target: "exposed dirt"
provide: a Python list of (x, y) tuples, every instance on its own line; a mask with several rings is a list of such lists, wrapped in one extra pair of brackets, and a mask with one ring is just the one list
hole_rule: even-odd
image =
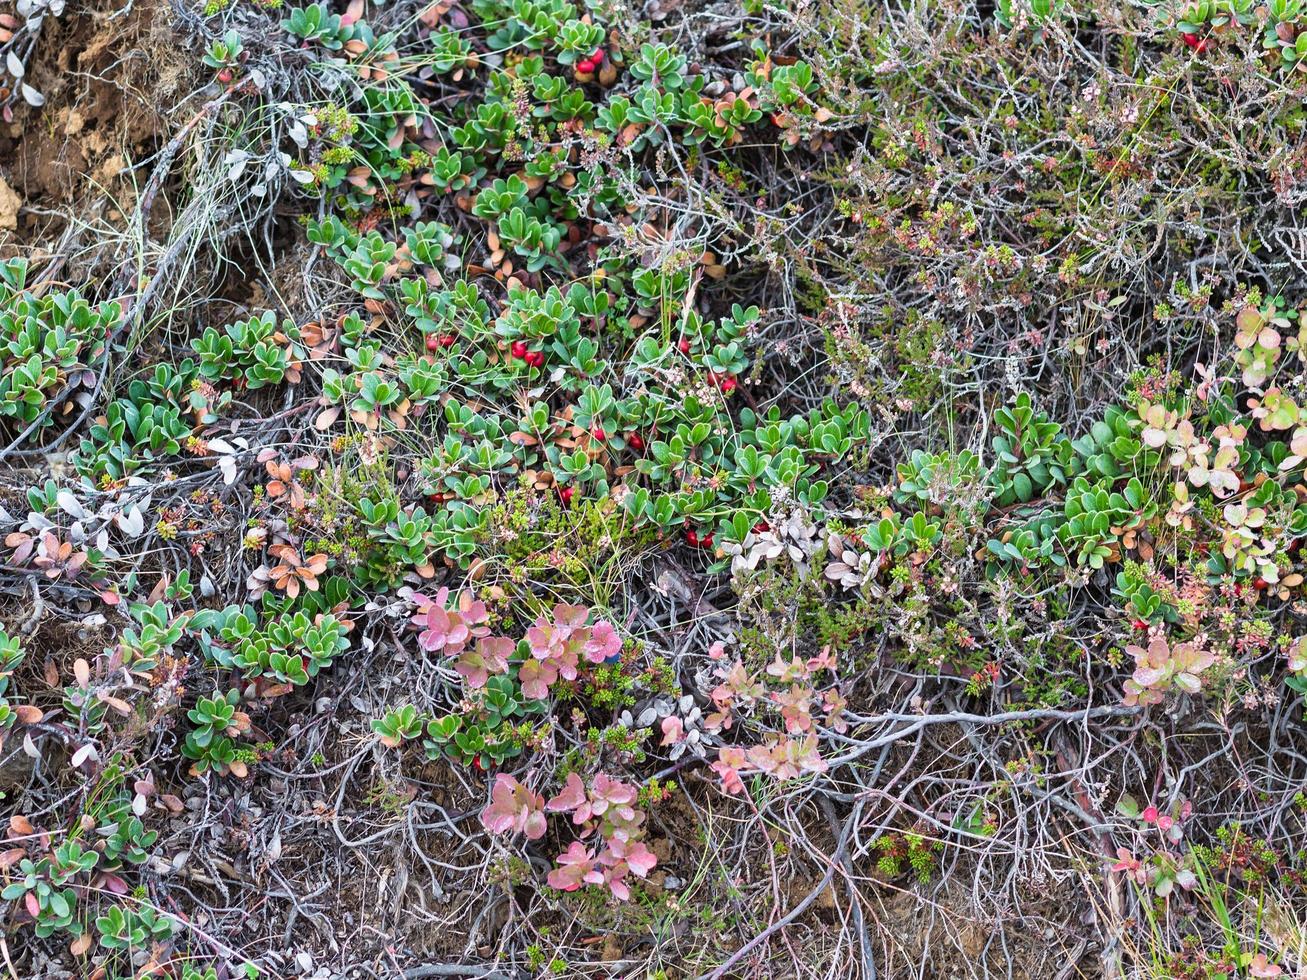
[(16, 106), (14, 122), (0, 126), (0, 256), (12, 255), (22, 248), (47, 248), (65, 226), (65, 215), (71, 206), (104, 195), (112, 202), (105, 217), (112, 220), (129, 210), (135, 198), (133, 166), (140, 163), (165, 139), (168, 128), (161, 117), (182, 101), (194, 76), (194, 61), (184, 46), (178, 44), (175, 17), (165, 0), (100, 0), (56, 18), (48, 18), (27, 74), (31, 82), (47, 99), (43, 107)]

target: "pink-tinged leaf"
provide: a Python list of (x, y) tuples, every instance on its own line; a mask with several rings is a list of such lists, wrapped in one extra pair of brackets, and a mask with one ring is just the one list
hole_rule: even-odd
[(543, 837), (547, 831), (547, 822), (544, 813), (539, 810), (532, 810), (526, 817), (523, 827), (523, 832), (528, 840), (537, 840)]
[(586, 793), (584, 783), (578, 774), (571, 772), (568, 776), (563, 789), (554, 797), (547, 802), (545, 808), (551, 812), (571, 812), (575, 810), (586, 802)]
[(651, 870), (657, 865), (657, 857), (644, 843), (638, 841), (625, 846), (624, 859), (634, 874), (640, 877), (646, 877)]
[(1116, 853), (1119, 860), (1112, 866), (1112, 870), (1116, 872), (1129, 872), (1139, 867), (1140, 863), (1129, 850), (1123, 847), (1118, 847)]
[(620, 865), (606, 871), (604, 877), (609, 888), (614, 897), (621, 901), (628, 901), (630, 897), (630, 891), (625, 881), (626, 867)]
[(522, 664), (519, 673), (519, 681), (522, 687), (523, 694), (529, 699), (542, 699), (548, 696), (550, 685), (557, 680), (557, 670), (553, 665), (536, 660), (528, 660)]
[(683, 740), (685, 736), (683, 721), (678, 717), (673, 715), (664, 718), (661, 724), (661, 728), (664, 737), (660, 743), (662, 747), (676, 744)]
[(458, 658), (455, 664), (455, 669), (465, 680), (470, 688), (479, 689), (486, 684), (489, 675), (484, 658), (478, 650), (465, 650)]
[(589, 615), (589, 609), (582, 605), (571, 605), (559, 603), (554, 606), (553, 613), (555, 623), (562, 629), (567, 631), (568, 635), (584, 626)]
[(718, 759), (711, 763), (710, 767), (722, 779), (723, 789), (727, 794), (736, 795), (744, 793), (744, 788), (740, 774), (740, 770), (745, 769), (748, 765), (745, 752), (737, 747), (728, 746), (720, 749)]
[(110, 892), (117, 895), (126, 895), (130, 890), (129, 884), (120, 877), (111, 873), (104, 873), (100, 875), (100, 882), (102, 886)]
[(1134, 681), (1142, 687), (1150, 687), (1162, 680), (1165, 676), (1165, 668), (1139, 667), (1134, 671), (1133, 676)]
[(585, 648), (585, 658), (592, 663), (600, 663), (620, 653), (622, 646), (622, 640), (610, 622), (604, 620), (597, 623), (590, 629), (590, 636)]
[(40, 906), (38, 898), (34, 892), (30, 891), (25, 894), (24, 899), (26, 910), (33, 919), (38, 918), (40, 913)]
[(500, 834), (514, 831), (523, 833), (530, 839), (539, 839), (547, 830), (542, 812), (543, 797), (532, 792), (508, 774), (500, 773), (496, 777), (492, 792), (492, 803), (482, 811), (481, 821), (490, 832)]
[(1264, 953), (1257, 953), (1247, 965), (1249, 976), (1256, 978), (1273, 978), (1281, 976), (1283, 972), (1280, 966), (1271, 964)]
[(546, 880), (550, 886), (563, 891), (574, 891), (586, 884), (599, 884), (604, 882), (604, 874), (596, 868), (594, 858), (585, 846), (579, 841), (573, 841), (566, 850), (556, 858), (558, 866), (549, 873)]

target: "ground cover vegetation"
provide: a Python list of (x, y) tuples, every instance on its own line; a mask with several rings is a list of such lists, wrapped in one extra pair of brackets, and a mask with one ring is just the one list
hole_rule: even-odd
[(0, 12), (0, 728), (0, 959), (12, 977), (224, 978), (1291, 977), (1307, 968), (1307, 550), (1307, 5), (1298, 0), (895, 2), (627, 0), (22, 1)]

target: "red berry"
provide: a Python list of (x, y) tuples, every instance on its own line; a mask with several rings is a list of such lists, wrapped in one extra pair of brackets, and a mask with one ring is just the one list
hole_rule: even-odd
[(626, 439), (627, 443), (633, 450), (640, 451), (646, 447), (643, 438), (637, 433), (633, 432), (628, 434)]
[(687, 543), (693, 546), (698, 546), (700, 542), (697, 532), (692, 529), (685, 531), (685, 536)]
[(737, 387), (737, 383), (734, 377), (728, 376), (721, 380), (719, 387), (723, 393), (727, 393), (733, 390)]
[(691, 344), (688, 338), (682, 337), (678, 342), (678, 348), (681, 353), (688, 356), (691, 350)]
[(222, 68), (217, 74), (218, 81), (225, 84), (231, 82), (234, 74), (230, 68)]
[(517, 341), (512, 343), (510, 350), (513, 357), (523, 359), (529, 359), (527, 348), (525, 342)]
[(1267, 580), (1259, 576), (1253, 581), (1254, 588), (1261, 590), (1267, 588), (1268, 584)]
[(485, 768), (482, 764), (479, 757), (474, 757), (473, 762), (474, 768), (478, 771), (485, 771)]
[(444, 334), (439, 337), (439, 345), (446, 348), (453, 346), (456, 341), (455, 335), (451, 334)]
[(586, 74), (593, 74), (595, 67), (594, 63), (587, 59), (577, 63), (576, 68), (578, 72)]
[(1194, 50), (1199, 54), (1203, 54), (1207, 52), (1211, 45), (1211, 41), (1208, 39), (1203, 39), (1195, 46)]
[(524, 359), (528, 365), (535, 367), (542, 367), (545, 360), (543, 352), (536, 351), (524, 354)]
[(434, 352), (439, 348), (440, 344), (439, 338), (435, 334), (431, 334), (426, 337), (425, 345), (428, 351)]
[(713, 534), (709, 533), (702, 538), (699, 543), (702, 548), (711, 549), (713, 545)]
[(768, 531), (770, 527), (769, 523), (765, 521), (760, 521), (751, 529), (756, 533), (760, 533)]
[(560, 500), (564, 506), (570, 506), (574, 492), (574, 488), (570, 486), (566, 486), (559, 488), (558, 493)]
[(1133, 628), (1138, 631), (1145, 631), (1148, 627), (1148, 623), (1141, 619), (1135, 619), (1132, 624)]
[(595, 424), (590, 431), (593, 438), (597, 441), (602, 442), (606, 441), (607, 435), (602, 426)]
[(589, 60), (597, 66), (602, 64), (606, 53), (604, 48), (601, 46), (596, 48), (594, 52), (589, 56)]

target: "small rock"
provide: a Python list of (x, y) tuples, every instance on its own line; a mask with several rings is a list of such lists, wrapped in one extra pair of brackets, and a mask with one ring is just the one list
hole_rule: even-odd
[(0, 229), (16, 230), (18, 226), (18, 215), (22, 202), (21, 198), (0, 175)]

